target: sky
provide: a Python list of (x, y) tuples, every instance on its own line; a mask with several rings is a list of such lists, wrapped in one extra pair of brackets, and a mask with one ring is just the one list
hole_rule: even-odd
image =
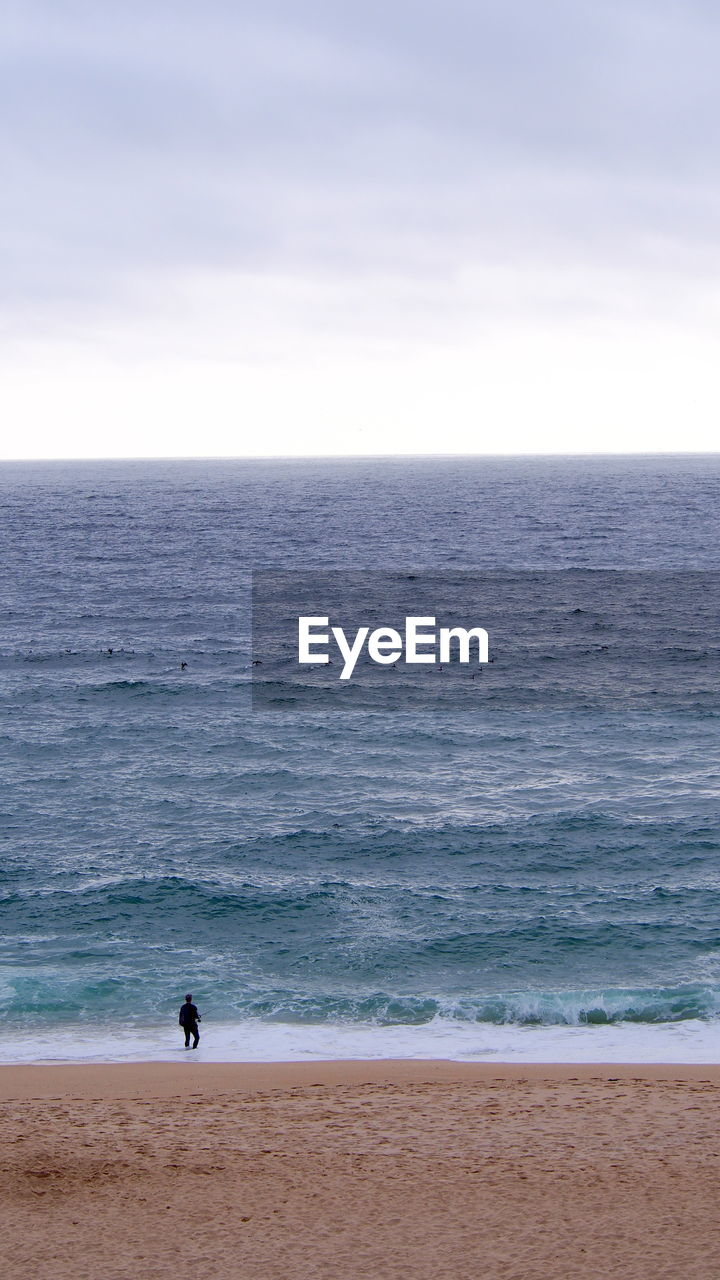
[(712, 451), (719, 447), (720, 192), (720, 8), (709, 0), (368, 0), (357, 6), (334, 0), (123, 1), (1, 0), (0, 106), (3, 191), (0, 218), (0, 457), (10, 458)]

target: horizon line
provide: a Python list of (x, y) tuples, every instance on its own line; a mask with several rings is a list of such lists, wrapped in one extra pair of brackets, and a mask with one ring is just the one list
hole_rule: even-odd
[(435, 461), (458, 459), (486, 459), (519, 460), (532, 458), (543, 459), (612, 458), (709, 458), (720, 457), (720, 450), (667, 450), (635, 451), (595, 450), (571, 452), (539, 450), (535, 451), (506, 453), (500, 451), (486, 452), (342, 454), (204, 454), (112, 455), (86, 455), (80, 456), (52, 455), (37, 457), (0, 458), (0, 465), (44, 463), (105, 463), (128, 462), (146, 463), (165, 462), (299, 462), (322, 461), (342, 462), (363, 461)]

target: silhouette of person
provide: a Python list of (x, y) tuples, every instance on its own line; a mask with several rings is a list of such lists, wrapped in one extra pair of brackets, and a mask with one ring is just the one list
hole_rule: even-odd
[(192, 996), (189, 992), (185, 997), (185, 1002), (181, 1007), (179, 1013), (179, 1025), (183, 1028), (185, 1036), (185, 1048), (190, 1049), (190, 1037), (193, 1036), (192, 1049), (197, 1048), (199, 1041), (199, 1029), (198, 1025), (201, 1019), (196, 1006), (192, 1001)]

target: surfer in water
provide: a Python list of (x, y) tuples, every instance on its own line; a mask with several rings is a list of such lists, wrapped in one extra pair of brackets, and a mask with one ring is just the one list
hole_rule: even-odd
[(190, 1037), (193, 1036), (192, 1048), (196, 1049), (199, 1042), (199, 1029), (198, 1025), (201, 1019), (196, 1006), (192, 1001), (192, 996), (189, 992), (185, 997), (185, 1002), (181, 1007), (179, 1013), (179, 1025), (183, 1028), (185, 1036), (185, 1048), (190, 1049)]

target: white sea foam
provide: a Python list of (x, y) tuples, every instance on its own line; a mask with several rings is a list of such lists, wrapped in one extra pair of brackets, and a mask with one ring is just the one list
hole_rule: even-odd
[(302, 1025), (261, 1021), (203, 1026), (199, 1050), (185, 1052), (180, 1033), (165, 1023), (141, 1028), (104, 1028), (84, 1025), (16, 1034), (4, 1043), (4, 1063), (52, 1063), (168, 1061), (241, 1062), (404, 1059), (446, 1059), (454, 1061), (552, 1063), (707, 1063), (720, 1061), (720, 1021), (691, 1020), (653, 1025), (624, 1023), (592, 1027), (553, 1026), (527, 1027), (451, 1023), (439, 1018), (425, 1025), (379, 1027), (367, 1024)]

